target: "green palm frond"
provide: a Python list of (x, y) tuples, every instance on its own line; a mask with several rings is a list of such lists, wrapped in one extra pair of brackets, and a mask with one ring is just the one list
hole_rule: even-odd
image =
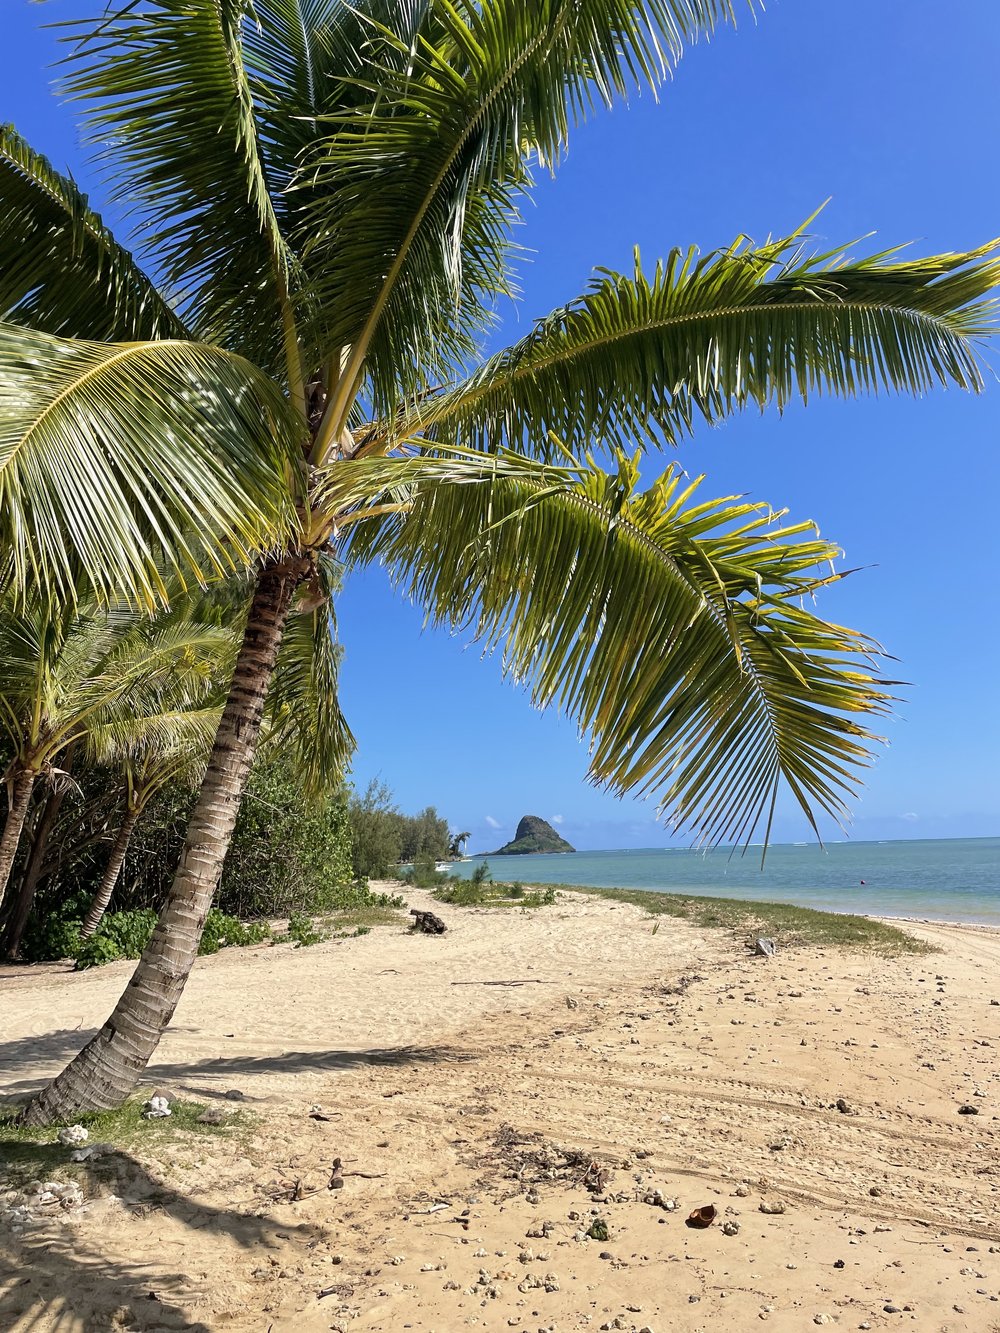
[(287, 624), (267, 702), (269, 725), (268, 742), (290, 756), (295, 772), (308, 796), (319, 796), (340, 784), (356, 742), (340, 709), (338, 679), (341, 650), (336, 641), (333, 602), (340, 580), (339, 566), (328, 558), (320, 560), (315, 579), (302, 590)]
[(34, 581), (68, 595), (79, 573), (108, 598), (126, 596), (151, 606), (166, 590), (161, 567), (170, 566), (199, 581), (231, 569), (279, 541), (293, 519), (288, 482), (301, 460), (301, 425), (272, 381), (243, 359), (206, 345), (169, 341), (117, 344), (70, 342), (3, 323), (0, 328), (0, 539), (12, 562), (15, 582), (22, 588)]
[(97, 340), (152, 339), (186, 334), (179, 318), (94, 211), (73, 180), (57, 172), (45, 158), (33, 150), (12, 126), (0, 126), (0, 319), (53, 334)]
[(148, 619), (123, 606), (106, 607), (84, 592), (76, 600), (57, 607), (43, 596), (5, 597), (0, 605), (0, 732), (18, 756), (35, 764), (47, 762), (73, 740), (82, 740), (94, 759), (103, 763), (112, 755), (143, 754), (154, 742), (170, 748), (200, 723), (182, 721), (185, 710), (211, 704), (217, 718), (236, 657), (238, 638), (234, 626), (219, 623), (209, 600), (178, 598), (175, 606)]
[(121, 6), (113, 15), (63, 24), (69, 44), (67, 93), (87, 104), (86, 126), (113, 187), (112, 198), (127, 203), (157, 272), (200, 338), (242, 353), (270, 371), (285, 373), (293, 322), (289, 301), (292, 261), (277, 221), (266, 172), (253, 98), (242, 54), (242, 24), (254, 21), (250, 0), (144, 0), (141, 4)]
[(88, 730), (86, 738), (87, 754), (93, 762), (107, 767), (126, 765), (140, 786), (157, 788), (182, 773), (193, 777), (193, 771), (207, 760), (217, 731), (223, 705), (221, 699), (214, 705), (180, 707), (133, 718), (131, 727), (124, 718), (101, 719)]
[(391, 409), (399, 393), (416, 392), (470, 352), (497, 296), (508, 291), (507, 265), (516, 197), (529, 185), (531, 160), (552, 167), (565, 151), (569, 127), (596, 103), (609, 104), (629, 87), (658, 84), (688, 42), (734, 16), (728, 0), (458, 0), (448, 4), (398, 7), (416, 12), (420, 25), (402, 29), (370, 21), (365, 66), (353, 79), (369, 99), (322, 118), (328, 135), (304, 168), (303, 178), (316, 195), (306, 261), (330, 325), (330, 343), (352, 349), (329, 405), (323, 446), (339, 435), (364, 374), (377, 412)]
[(756, 248), (744, 240), (699, 259), (695, 250), (675, 250), (647, 279), (637, 261), (633, 276), (603, 272), (585, 296), (541, 321), (528, 337), (492, 358), (465, 381), (420, 403), (411, 414), (372, 432), (372, 447), (383, 447), (417, 433), (483, 447), (541, 447), (550, 431), (579, 449), (599, 440), (621, 446), (637, 441), (672, 442), (689, 433), (699, 418), (711, 424), (748, 405), (783, 407), (792, 400), (826, 392), (844, 396), (887, 389), (920, 393), (940, 383), (978, 390), (981, 380), (977, 340), (989, 331), (997, 302), (984, 299), (1000, 278), (996, 241), (970, 252), (903, 261), (895, 251), (850, 261), (840, 251), (803, 258), (798, 234)]
[(831, 562), (839, 553), (808, 524), (782, 525), (780, 514), (733, 497), (705, 502), (671, 469), (646, 492), (637, 491), (637, 463), (620, 455), (618, 473), (606, 473), (590, 462), (562, 472), (514, 459), (487, 484), (430, 483), (436, 460), (427, 460), (424, 484), (415, 484), (409, 510), (358, 523), (351, 531), (351, 559), (382, 562), (436, 621), (471, 633), (492, 648), (502, 644), (505, 671), (529, 685), (536, 706), (556, 705), (574, 717), (591, 740), (590, 775), (618, 794), (656, 795), (662, 811), (705, 841), (748, 841), (762, 822), (768, 826), (780, 786), (784, 781), (812, 822), (819, 810), (842, 818), (875, 737), (865, 721), (890, 709), (889, 683), (875, 675), (876, 643), (853, 631), (825, 622), (803, 603), (836, 578)]

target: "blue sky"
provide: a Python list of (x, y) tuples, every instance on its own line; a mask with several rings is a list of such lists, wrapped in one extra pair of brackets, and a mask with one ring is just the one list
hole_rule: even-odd
[[(957, 0), (945, 10), (932, 0), (775, 0), (761, 16), (690, 50), (658, 103), (644, 95), (579, 129), (556, 181), (541, 181), (518, 238), (530, 251), (522, 269), (520, 306), (504, 312), (502, 342), (518, 337), (536, 317), (582, 292), (595, 265), (628, 268), (637, 243), (648, 265), (673, 245), (718, 246), (745, 232), (758, 240), (793, 229), (829, 195), (833, 198), (812, 230), (823, 247), (877, 232), (871, 247), (914, 240), (916, 253), (975, 247), (1000, 232), (1000, 7), (995, 0)], [(707, 473), (704, 494), (743, 492), (815, 521), (861, 571), (823, 599), (822, 613), (875, 634), (898, 659), (896, 674), (912, 683), (855, 811), (852, 837), (986, 836), (1000, 834), (999, 727), (995, 687), (1000, 636), (997, 578), (1000, 386), (993, 381), (979, 398), (943, 391), (921, 400), (816, 401), (806, 408), (736, 420), (683, 446), (679, 460), (690, 473)], [(354, 773), (362, 786), (373, 774), (388, 782), (407, 811), (434, 803), (456, 828), (472, 830), (472, 850), (506, 841), (522, 813), (542, 814), (580, 848), (650, 846), (670, 841), (651, 804), (615, 800), (586, 782), (586, 748), (567, 719), (536, 713), (475, 645), (422, 628), (422, 614), (393, 594), (377, 571), (350, 579), (339, 606), (345, 707), (359, 741)], [(0, 64), (0, 113), (61, 167), (69, 166), (100, 208), (102, 191), (80, 150), (71, 109), (49, 92), (55, 36), (38, 31), (40, 21), (93, 13), (98, 0), (7, 1)], [(777, 841), (806, 837), (802, 820), (786, 803), (774, 830)]]

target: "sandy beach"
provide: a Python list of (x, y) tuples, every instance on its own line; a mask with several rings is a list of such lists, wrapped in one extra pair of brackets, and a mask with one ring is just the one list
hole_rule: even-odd
[[(1000, 1232), (996, 1046), (1000, 1044), (1000, 931), (918, 923), (907, 928), (942, 952), (889, 958), (820, 948), (785, 949), (774, 959), (750, 957), (743, 938), (646, 915), (636, 907), (568, 893), (536, 912), (443, 907), (408, 889), (410, 906), (432, 906), (450, 927), (442, 938), (409, 934), (404, 922), (298, 951), (287, 945), (229, 951), (201, 960), (143, 1088), (245, 1114), (230, 1137), (179, 1134), (155, 1149), (108, 1157), (88, 1182), (88, 1206), (37, 1228), (0, 1235), (0, 1328), (7, 1330), (247, 1330), (299, 1331), (601, 1330), (807, 1329), (819, 1324), (979, 1333), (1000, 1329)], [(0, 970), (0, 1095), (23, 1095), (56, 1071), (107, 1015), (132, 966), (120, 963), (79, 975), (54, 965)], [(717, 1217), (705, 1230), (684, 1225), (691, 1210), (712, 1204)], [(327, 1189), (334, 1157), (343, 1159), (343, 1188)]]

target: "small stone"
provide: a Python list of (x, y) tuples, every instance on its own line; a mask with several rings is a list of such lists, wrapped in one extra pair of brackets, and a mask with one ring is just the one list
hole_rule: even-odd
[(733, 1220), (727, 1220), (722, 1227), (723, 1234), (730, 1237), (738, 1235), (740, 1228), (739, 1223)]
[(759, 1205), (759, 1212), (770, 1215), (778, 1215), (783, 1214), (786, 1210), (786, 1206), (784, 1201), (780, 1199), (763, 1199)]
[(885, 1304), (883, 1307), (884, 1312), (889, 1313), (902, 1313), (902, 1308), (890, 1302)]
[(833, 1267), (836, 1269), (845, 1269), (845, 1260), (839, 1259), (834, 1262)]
[(813, 1316), (813, 1323), (817, 1325), (825, 1325), (833, 1322), (832, 1318), (829, 1314), (820, 1312)]
[(852, 1106), (842, 1097), (837, 1099), (836, 1104), (836, 1108), (841, 1114), (850, 1115), (855, 1115), (856, 1112)]
[(977, 1106), (970, 1104), (963, 1104), (958, 1109), (958, 1115), (979, 1115), (979, 1109)]
[(88, 1130), (81, 1125), (77, 1124), (62, 1128), (58, 1131), (57, 1138), (59, 1143), (64, 1146), (77, 1146), (86, 1142), (89, 1136)]

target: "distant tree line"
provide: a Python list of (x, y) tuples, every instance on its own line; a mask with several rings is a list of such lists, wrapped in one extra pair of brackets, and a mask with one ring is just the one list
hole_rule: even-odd
[(395, 804), (392, 792), (385, 783), (373, 779), (364, 791), (353, 795), (348, 805), (348, 819), (351, 836), (354, 873), (360, 878), (383, 878), (393, 873), (400, 863), (413, 863), (420, 859), (442, 860), (458, 856), (469, 833), (451, 834), (447, 821), (431, 805), (412, 817), (403, 814)]

